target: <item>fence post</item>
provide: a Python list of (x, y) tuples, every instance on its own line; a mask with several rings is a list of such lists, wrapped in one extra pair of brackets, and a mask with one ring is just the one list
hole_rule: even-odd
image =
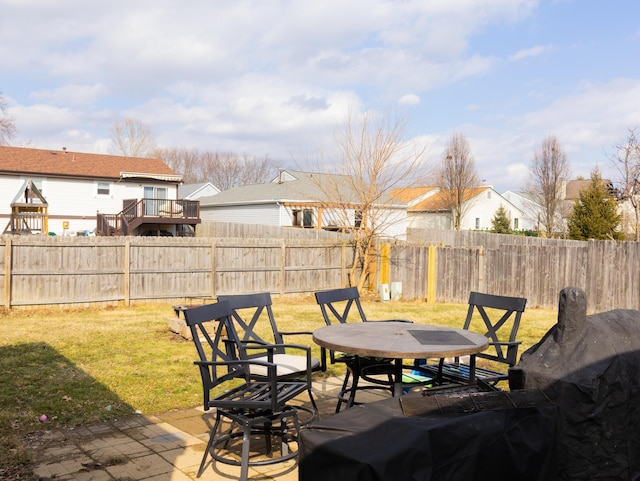
[(436, 301), (436, 277), (437, 273), (436, 258), (437, 247), (432, 245), (428, 246), (428, 255), (427, 278), (427, 303), (432, 303)]
[(342, 265), (341, 272), (341, 287), (347, 287), (347, 273), (346, 258), (347, 260), (346, 253), (346, 240), (343, 239), (341, 243), (341, 267)]
[(216, 286), (215, 282), (216, 276), (216, 243), (214, 239), (211, 245), (211, 280), (210, 284), (211, 290), (211, 298), (214, 299), (216, 298)]
[(6, 309), (11, 309), (11, 278), (12, 274), (11, 270), (12, 258), (12, 248), (11, 237), (6, 236), (5, 239), (5, 248), (4, 263), (5, 267), (4, 272), (4, 276), (5, 280), (4, 285), (4, 305)]
[(286, 288), (286, 244), (283, 238), (281, 241), (281, 257), (280, 280), (280, 295), (284, 295)]
[(485, 259), (484, 246), (479, 246), (478, 255), (478, 290), (481, 292), (485, 292)]
[(123, 247), (124, 251), (123, 254), (123, 279), (124, 301), (126, 306), (130, 306), (130, 272), (131, 268), (130, 263), (130, 241), (128, 237), (125, 237), (125, 242)]

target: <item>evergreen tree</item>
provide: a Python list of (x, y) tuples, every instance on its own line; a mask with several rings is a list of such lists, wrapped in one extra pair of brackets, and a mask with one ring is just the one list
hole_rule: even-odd
[(602, 240), (612, 239), (621, 240), (625, 237), (619, 229), (621, 219), (615, 199), (611, 196), (607, 183), (602, 180), (599, 170), (595, 169), (592, 173), (591, 182), (587, 188), (580, 193), (579, 199), (575, 202), (572, 213), (568, 220), (569, 234), (570, 239), (585, 240), (591, 239)]
[(507, 215), (505, 208), (501, 205), (497, 210), (494, 215), (491, 221), (493, 227), (492, 232), (494, 233), (507, 234), (511, 233), (510, 225), (510, 221)]

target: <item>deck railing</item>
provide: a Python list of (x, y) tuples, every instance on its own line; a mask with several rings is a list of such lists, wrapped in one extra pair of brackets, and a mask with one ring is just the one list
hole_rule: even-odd
[(146, 198), (142, 199), (133, 199), (129, 201), (125, 200), (126, 207), (119, 214), (98, 214), (97, 219), (97, 235), (129, 235), (132, 231), (140, 222), (135, 222), (138, 220), (151, 220), (160, 218), (164, 219), (189, 220), (195, 220), (199, 219), (199, 202), (190, 200), (181, 199), (177, 200), (169, 199), (159, 199)]

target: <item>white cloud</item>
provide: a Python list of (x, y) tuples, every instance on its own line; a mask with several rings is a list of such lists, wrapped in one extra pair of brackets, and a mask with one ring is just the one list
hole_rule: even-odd
[(514, 54), (509, 57), (509, 60), (514, 61), (518, 61), (526, 58), (535, 57), (542, 55), (547, 52), (552, 48), (548, 46), (542, 46), (538, 45), (540, 46), (536, 46), (526, 49), (520, 50)]
[(570, 145), (574, 143), (594, 147), (610, 145), (626, 132), (627, 128), (640, 125), (640, 109), (637, 108), (640, 97), (640, 79), (616, 79), (604, 84), (583, 83), (575, 94), (560, 98), (550, 104), (546, 108), (526, 115), (523, 119), (524, 123), (523, 128), (539, 131), (553, 132), (560, 140)]
[(410, 106), (419, 105), (421, 101), (420, 97), (418, 95), (414, 94), (404, 94), (398, 101), (399, 105)]
[(82, 85), (68, 84), (56, 89), (50, 90), (44, 90), (36, 91), (31, 94), (31, 98), (35, 101), (39, 103), (47, 102), (54, 105), (83, 107), (88, 109), (102, 96), (107, 94), (108, 90), (104, 84), (99, 83), (94, 85)]
[[(430, 137), (429, 157), (437, 159), (451, 129), (469, 134), (482, 176), (495, 185), (517, 181), (523, 165), (527, 165), (538, 142), (550, 132), (558, 135), (573, 162), (592, 162), (593, 155), (621, 139), (627, 128), (640, 124), (640, 88), (628, 64), (628, 79), (610, 80), (599, 71), (596, 80), (575, 87), (575, 79), (564, 80), (558, 89), (548, 88), (557, 81), (556, 72), (540, 69), (519, 86), (508, 85), (511, 104), (485, 96), (477, 81), (500, 73), (498, 89), (512, 81), (513, 72), (527, 67), (527, 59), (567, 50), (562, 36), (539, 37), (537, 26), (551, 8), (539, 9), (539, 0), (451, 0), (443, 2), (416, 0), (329, 0), (325, 2), (189, 0), (178, 5), (172, 0), (117, 0), (89, 4), (84, 0), (0, 0), (0, 56), (3, 70), (1, 90), (11, 100), (19, 136), (47, 149), (64, 145), (75, 150), (105, 149), (113, 122), (129, 116), (149, 124), (160, 145), (239, 151), (284, 158), (299, 150), (312, 150), (329, 142), (331, 128), (349, 109), (410, 107), (415, 135)], [(460, 92), (460, 107), (443, 108), (445, 97), (454, 105)], [(505, 30), (519, 30), (506, 43), (501, 36)], [(520, 22), (532, 18), (521, 33)], [(563, 68), (562, 78), (573, 73)], [(436, 90), (437, 102), (428, 96)], [(457, 111), (457, 120), (447, 116)]]

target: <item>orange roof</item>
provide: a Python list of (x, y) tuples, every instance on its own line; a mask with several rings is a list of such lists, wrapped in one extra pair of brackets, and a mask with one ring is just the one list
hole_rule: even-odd
[[(451, 210), (447, 194), (449, 191), (440, 191), (408, 209), (410, 211), (425, 211), (429, 212), (440, 211), (447, 211)], [(468, 194), (467, 199), (475, 197), (490, 187), (477, 187), (475, 188), (468, 189)]]
[(119, 179), (126, 173), (125, 177), (135, 177), (137, 173), (141, 177), (156, 176), (164, 180), (181, 181), (180, 176), (167, 166), (161, 159), (153, 158), (141, 158), (72, 152), (64, 150), (60, 151), (0, 146), (0, 173), (25, 174), (44, 176), (79, 177), (104, 178)]
[(413, 200), (427, 193), (432, 190), (438, 187), (408, 187), (406, 188), (397, 188), (390, 191), (390, 195), (404, 203), (408, 203)]

